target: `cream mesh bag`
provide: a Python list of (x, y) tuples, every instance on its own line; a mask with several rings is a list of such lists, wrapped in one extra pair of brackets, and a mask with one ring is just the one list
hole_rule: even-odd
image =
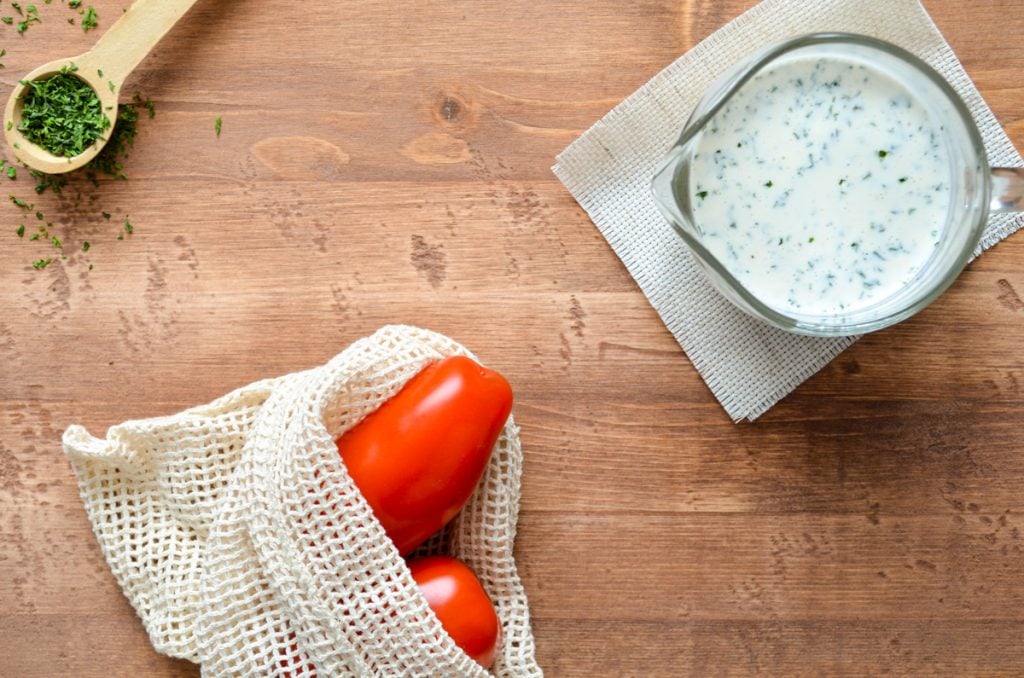
[[(250, 384), (211, 403), (167, 417), (126, 422), (110, 429), (105, 440), (92, 437), (80, 426), (72, 426), (64, 433), (64, 446), (79, 481), (82, 499), (109, 566), (143, 622), (156, 650), (201, 664), (203, 676), (484, 676), (489, 675), (455, 645), (423, 600), (403, 561), (348, 475), (333, 441), (393, 395), (427, 363), (453, 354), (472, 354), (442, 335), (410, 327), (390, 326), (356, 342), (322, 367)], [(471, 566), (496, 606), (503, 627), (504, 645), (492, 670), (498, 676), (538, 676), (526, 597), (516, 569), (513, 548), (519, 503), (522, 454), (517, 428), (510, 416), (478, 487), (457, 519), (420, 551), (449, 553)]]

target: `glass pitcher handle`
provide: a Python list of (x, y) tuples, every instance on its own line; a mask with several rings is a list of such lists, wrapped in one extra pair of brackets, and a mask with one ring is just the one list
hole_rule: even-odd
[(992, 176), (990, 209), (990, 213), (1024, 211), (1024, 168), (994, 168), (990, 171)]

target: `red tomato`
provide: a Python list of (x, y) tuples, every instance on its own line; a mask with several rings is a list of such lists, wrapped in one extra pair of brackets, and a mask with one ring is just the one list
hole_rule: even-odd
[(431, 364), (410, 380), (402, 390), (337, 441), (338, 450), (350, 475), (401, 554), (406, 555), (454, 518), (473, 492), (488, 462), (493, 447), (511, 410), (512, 392), (505, 378), (465, 357), (456, 356)]
[(431, 556), (408, 562), (409, 569), (421, 592), (447, 632), (458, 646), (483, 667), (488, 668), (493, 664), (501, 645), (502, 636), (500, 622), (493, 605), (474, 573), (463, 562), (447, 556)]

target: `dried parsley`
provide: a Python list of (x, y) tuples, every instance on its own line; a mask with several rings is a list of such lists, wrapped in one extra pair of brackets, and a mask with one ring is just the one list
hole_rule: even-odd
[(102, 150), (86, 167), (87, 176), (96, 184), (96, 171), (112, 177), (126, 180), (121, 159), (133, 145), (137, 130), (138, 113), (134, 105), (126, 104), (119, 107), (117, 119), (109, 140)]
[(81, 19), (81, 26), (84, 32), (87, 32), (98, 25), (98, 15), (94, 7), (90, 5), (85, 12)]
[(74, 157), (81, 154), (98, 139), (110, 126), (110, 120), (102, 111), (100, 99), (90, 86), (73, 74), (75, 67), (66, 67), (59, 73), (49, 78), (25, 83), (26, 87), (22, 96), (23, 107), (18, 129), (26, 138), (54, 155), (68, 157)]
[(141, 106), (146, 108), (150, 119), (154, 118), (156, 114), (155, 107), (155, 103), (150, 99), (143, 100), (142, 96), (137, 91), (133, 97), (133, 105), (137, 107)]
[(219, 115), (215, 120), (215, 128), (216, 136), (219, 138), (221, 134), (222, 124), (222, 119)]
[(12, 3), (12, 5), (19, 13), (23, 15), (24, 19), (18, 22), (16, 28), (18, 33), (24, 33), (32, 23), (41, 23), (36, 6), (33, 4), (28, 4), (23, 14), (20, 6), (16, 3)]

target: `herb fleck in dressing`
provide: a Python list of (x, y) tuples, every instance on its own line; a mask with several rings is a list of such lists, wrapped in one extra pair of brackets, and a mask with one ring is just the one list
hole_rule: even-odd
[(696, 147), (690, 178), (693, 213), (707, 249), (733, 276), (766, 304), (786, 314), (834, 315), (865, 307), (889, 297), (905, 286), (933, 255), (950, 205), (950, 163), (941, 128), (911, 91), (885, 73), (852, 59), (796, 57), (770, 66), (748, 81), (709, 121)]

